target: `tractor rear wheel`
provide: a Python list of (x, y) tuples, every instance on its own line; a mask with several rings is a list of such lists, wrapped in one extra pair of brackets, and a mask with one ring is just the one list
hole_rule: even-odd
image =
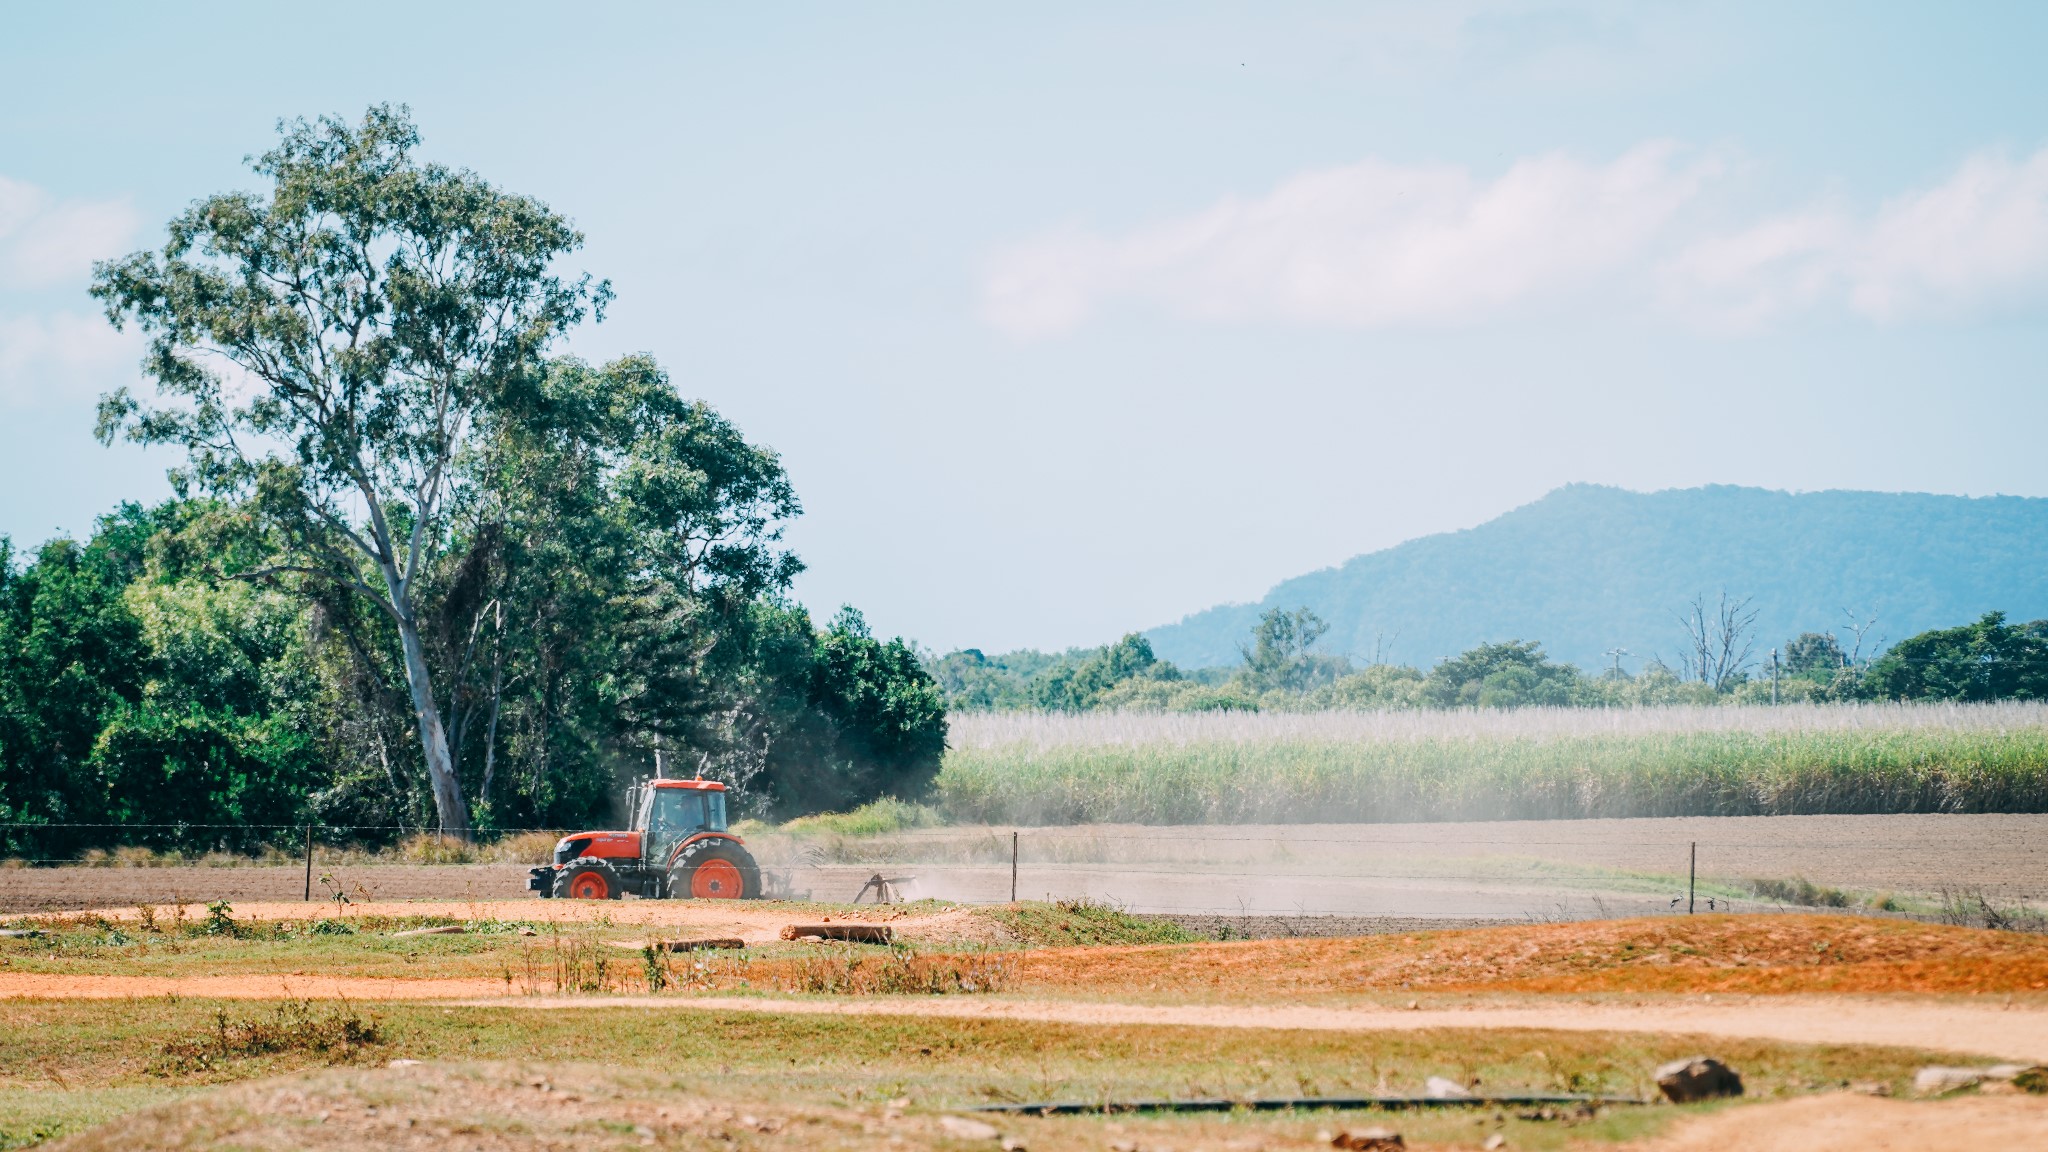
[(584, 899), (622, 899), (624, 887), (615, 869), (602, 860), (577, 860), (560, 869), (555, 881), (554, 895), (559, 898)]
[(759, 869), (751, 855), (736, 842), (721, 838), (707, 838), (684, 846), (668, 870), (665, 893), (671, 898), (718, 899), (758, 899), (762, 893)]

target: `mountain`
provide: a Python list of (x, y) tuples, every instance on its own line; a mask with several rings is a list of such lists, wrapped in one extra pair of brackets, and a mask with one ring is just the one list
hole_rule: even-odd
[(1998, 609), (2017, 621), (2048, 617), (2048, 499), (1837, 491), (1798, 494), (1725, 485), (1644, 493), (1575, 483), (1472, 529), (1420, 538), (1283, 582), (1258, 603), (1215, 607), (1145, 633), (1159, 656), (1188, 668), (1237, 662), (1239, 643), (1266, 609), (1309, 606), (1332, 626), (1320, 649), (1369, 660), (1381, 635), (1383, 658), (1424, 667), (1487, 640), (1538, 639), (1552, 656), (1591, 670), (1607, 666), (1606, 650), (1621, 646), (1635, 655), (1623, 665), (1635, 671), (1656, 654), (1674, 664), (1685, 637), (1676, 615), (1697, 595), (1749, 597), (1756, 611), (1757, 657), (1801, 631), (1837, 632), (1849, 648), (1844, 608), (1879, 617), (1871, 636), (1897, 640), (1930, 628), (1959, 624)]

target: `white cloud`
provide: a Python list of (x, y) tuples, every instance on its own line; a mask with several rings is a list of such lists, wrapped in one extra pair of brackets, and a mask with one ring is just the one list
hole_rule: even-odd
[(1711, 162), (1684, 159), (1672, 145), (1650, 142), (1602, 165), (1553, 154), (1524, 159), (1490, 182), (1456, 166), (1395, 164), (1377, 160), (1295, 176), (1257, 200), (1226, 199), (1210, 209), (1111, 238), (1085, 233), (1047, 236), (998, 253), (985, 283), (985, 314), (996, 326), (1019, 336), (1047, 334), (1073, 327), (1108, 299), (1138, 297), (1210, 320), (1264, 318), (1344, 326), (1460, 323), (1586, 284), (1638, 262), (1715, 170)]
[(126, 200), (92, 201), (56, 199), (34, 185), (0, 176), (0, 292), (85, 281), (94, 261), (125, 252), (137, 227), (136, 213)]
[(1981, 307), (2008, 307), (2038, 296), (2048, 287), (2048, 148), (2020, 161), (1996, 152), (1971, 157), (1940, 184), (1896, 197), (1865, 217), (1841, 206), (1773, 216), (1747, 228), (1698, 240), (1666, 269), (1667, 298), (1716, 322), (1757, 323), (1803, 308), (1833, 305), (1881, 322), (1954, 314)]
[(32, 184), (0, 176), (0, 299), (9, 299), (10, 311), (0, 312), (0, 408), (71, 401), (98, 393), (132, 377), (143, 341), (137, 332), (115, 332), (101, 315), (79, 310), (93, 261), (125, 252), (137, 228), (134, 212), (125, 200), (93, 201), (59, 199)]
[(132, 377), (144, 340), (133, 328), (117, 333), (100, 315), (66, 312), (45, 315), (0, 317), (0, 406), (24, 406), (94, 395)]
[(1602, 164), (1554, 154), (1522, 159), (1490, 182), (1454, 166), (1400, 165), (1378, 160), (1291, 177), (1260, 198), (1227, 198), (1207, 209), (1112, 235), (1078, 231), (1046, 235), (997, 252), (983, 284), (984, 316), (1001, 330), (1024, 338), (1068, 331), (1113, 301), (1136, 300), (1209, 321), (1273, 320), (1344, 327), (1460, 325), (1589, 290), (1641, 298), (1706, 327), (1750, 327), (1813, 308), (1836, 308), (1882, 323), (2028, 305), (2048, 295), (2048, 147), (2019, 160), (2001, 152), (1971, 156), (1944, 180), (1861, 211), (1842, 203), (1763, 215), (1721, 232), (1705, 232), (1687, 208), (1710, 197), (1718, 164), (1651, 142)]

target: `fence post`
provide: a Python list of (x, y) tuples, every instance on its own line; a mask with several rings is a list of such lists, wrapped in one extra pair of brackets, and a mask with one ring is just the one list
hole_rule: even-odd
[(1696, 891), (1697, 843), (1692, 841), (1690, 855), (1688, 894), (1688, 914), (1692, 914), (1694, 910)]
[(1017, 899), (1018, 875), (1018, 841), (1019, 833), (1013, 829), (1011, 892), (1010, 899), (1013, 904)]
[(305, 869), (305, 877), (304, 900), (310, 903), (310, 891), (312, 867), (313, 829), (309, 823), (305, 828), (305, 849), (304, 853)]

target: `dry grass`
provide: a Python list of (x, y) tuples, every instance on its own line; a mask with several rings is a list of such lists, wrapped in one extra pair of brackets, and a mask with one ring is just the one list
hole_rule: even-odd
[(2048, 729), (2048, 702), (2005, 702), (1978, 704), (1793, 704), (1778, 706), (1675, 706), (1626, 709), (1546, 708), (1490, 710), (1281, 713), (1160, 713), (1138, 712), (1082, 713), (979, 712), (954, 715), (949, 722), (949, 743), (954, 748), (970, 750), (1026, 745), (1041, 748), (1114, 745), (1264, 744), (1295, 741), (1373, 744), (1443, 740), (1539, 740), (1612, 735), (1634, 736), (1722, 732), (1745, 733), (1887, 732), (1924, 730), (2001, 733), (2024, 729)]

